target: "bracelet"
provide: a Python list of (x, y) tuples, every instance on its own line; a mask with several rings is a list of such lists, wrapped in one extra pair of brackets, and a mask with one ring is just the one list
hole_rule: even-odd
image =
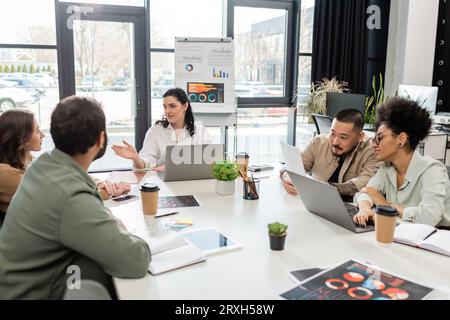
[(280, 179), (283, 180), (283, 175), (288, 171), (286, 169), (282, 169), (281, 171), (280, 169)]

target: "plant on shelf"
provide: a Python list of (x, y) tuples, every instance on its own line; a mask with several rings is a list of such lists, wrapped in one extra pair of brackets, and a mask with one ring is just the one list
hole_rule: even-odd
[(377, 80), (376, 75), (373, 76), (372, 81), (372, 85), (373, 95), (369, 97), (366, 97), (365, 112), (364, 119), (365, 117), (365, 123), (370, 125), (372, 127), (374, 126), (376, 119), (376, 115), (377, 107), (386, 101), (387, 99), (384, 94), (383, 76), (380, 72), (379, 77), (378, 89), (377, 86)]
[(230, 195), (234, 194), (235, 190), (235, 184), (234, 180), (238, 177), (239, 173), (238, 172), (237, 165), (233, 162), (226, 160), (225, 161), (215, 162), (212, 166), (212, 174), (216, 181), (216, 193), (223, 195)]
[(311, 85), (311, 89), (306, 101), (305, 113), (308, 118), (308, 122), (312, 122), (311, 114), (326, 114), (326, 93), (331, 92), (342, 93), (349, 92), (348, 84), (347, 82), (339, 81), (334, 76), (331, 80), (324, 78), (319, 83)]
[(287, 233), (287, 228), (289, 227), (285, 224), (281, 223), (277, 221), (278, 222), (269, 223), (268, 226), (270, 242), (270, 248), (273, 250), (283, 250)]

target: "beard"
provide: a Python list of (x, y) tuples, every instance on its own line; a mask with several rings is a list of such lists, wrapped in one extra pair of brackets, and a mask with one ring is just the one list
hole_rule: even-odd
[(98, 152), (94, 159), (94, 161), (99, 159), (103, 157), (106, 151), (108, 142), (108, 137), (105, 131), (105, 140), (103, 146)]
[[(333, 155), (335, 156), (339, 156), (343, 154), (342, 151), (344, 150), (337, 146), (332, 146), (332, 148), (331, 150)], [(335, 150), (333, 150), (334, 147)]]

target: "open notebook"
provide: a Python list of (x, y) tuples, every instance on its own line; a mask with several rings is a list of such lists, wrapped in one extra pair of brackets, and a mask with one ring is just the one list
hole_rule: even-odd
[(393, 241), (413, 246), (431, 251), (450, 256), (450, 231), (440, 230), (428, 225), (423, 224), (409, 223), (404, 222), (396, 227)]
[(155, 237), (148, 235), (145, 240), (146, 240), (150, 247), (152, 256), (149, 268), (150, 273), (154, 275), (169, 271), (207, 260), (206, 259), (205, 253), (178, 234), (174, 232), (166, 232)]

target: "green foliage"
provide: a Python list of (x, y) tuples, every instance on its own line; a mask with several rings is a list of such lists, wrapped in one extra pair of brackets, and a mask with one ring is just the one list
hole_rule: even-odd
[(40, 73), (41, 71), (41, 67), (39, 66), (37, 66), (36, 73)]
[(335, 77), (330, 80), (325, 78), (317, 84), (312, 84), (311, 89), (306, 102), (305, 114), (307, 115), (310, 122), (312, 122), (311, 114), (326, 114), (326, 93), (329, 92), (343, 93), (349, 91), (348, 84), (349, 83), (338, 81)]
[(283, 224), (277, 221), (277, 222), (272, 223), (268, 224), (269, 233), (273, 235), (280, 236), (284, 235), (285, 234), (288, 227), (286, 224)]
[(28, 69), (26, 64), (23, 64), (22, 69), (23, 71), (21, 72), (28, 73)]
[(371, 124), (375, 124), (376, 118), (376, 112), (377, 106), (384, 103), (386, 99), (384, 93), (383, 75), (380, 72), (379, 77), (378, 89), (377, 86), (377, 80), (376, 75), (373, 76), (372, 81), (372, 85), (373, 95), (369, 97), (366, 97), (365, 112), (365, 123)]
[(3, 66), (4, 65), (0, 64), (0, 73), (3, 73)]
[(16, 71), (15, 65), (11, 65), (10, 71), (11, 73), (15, 73)]
[(29, 73), (31, 73), (32, 74), (36, 72), (36, 68), (35, 68), (34, 64), (31, 64), (30, 66)]
[(4, 67), (4, 73), (9, 73), (10, 71), (9, 67), (10, 66), (6, 65)]
[(233, 162), (225, 160), (226, 161), (217, 162), (212, 165), (212, 174), (215, 179), (223, 181), (228, 181), (235, 180), (238, 176), (239, 175), (236, 164)]
[(20, 72), (24, 72), (23, 71), (22, 65), (18, 65), (17, 70), (17, 72), (22, 73)]
[(48, 72), (52, 72), (53, 71), (51, 65), (50, 64), (46, 67), (48, 68), (44, 71)]

